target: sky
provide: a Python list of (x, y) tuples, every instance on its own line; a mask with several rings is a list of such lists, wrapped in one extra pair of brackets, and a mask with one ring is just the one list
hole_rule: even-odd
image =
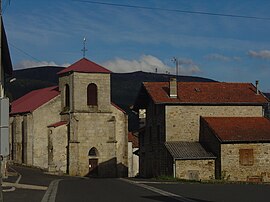
[[(265, 92), (270, 92), (270, 0), (147, 0), (134, 1), (128, 0), (96, 0), (95, 2), (130, 5), (135, 6), (168, 9), (167, 11), (158, 9), (140, 9), (132, 7), (123, 7), (93, 3), (93, 1), (67, 0), (23, 0), (3, 0), (3, 17), (14, 69), (20, 69), (46, 65), (67, 66), (82, 58), (83, 39), (86, 38), (86, 57), (91, 60), (115, 72), (121, 73), (139, 71), (175, 74), (175, 64), (172, 60), (175, 56), (179, 62), (179, 75), (187, 75), (198, 76), (226, 82), (248, 82), (255, 83), (255, 79), (260, 81), (260, 89)], [(208, 15), (178, 12), (180, 10), (185, 11), (256, 17), (265, 19), (228, 17), (217, 15)]]

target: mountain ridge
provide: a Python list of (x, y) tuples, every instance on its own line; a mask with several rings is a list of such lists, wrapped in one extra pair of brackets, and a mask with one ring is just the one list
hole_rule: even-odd
[[(168, 81), (172, 77), (176, 75), (154, 73), (138, 71), (134, 72), (122, 73), (111, 73), (111, 100), (120, 107), (128, 113), (129, 117), (129, 131), (135, 130), (138, 126), (138, 122), (137, 118), (130, 108), (134, 103), (143, 82), (161, 82)], [(58, 76), (56, 73), (64, 69), (64, 67), (52, 66), (45, 66), (41, 67), (36, 67), (25, 69), (15, 70), (13, 73), (13, 77), (15, 77), (16, 81), (11, 83), (7, 82), (6, 84), (7, 88), (7, 94), (10, 98), (11, 101), (15, 100), (29, 92), (38, 89), (58, 85)], [(207, 78), (191, 76), (177, 76), (178, 81), (187, 82), (193, 81), (194, 82), (217, 82)]]

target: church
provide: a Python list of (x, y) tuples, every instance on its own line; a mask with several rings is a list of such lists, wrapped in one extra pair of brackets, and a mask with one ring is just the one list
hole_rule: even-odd
[(83, 58), (68, 67), (57, 73), (59, 77), (59, 85), (33, 91), (12, 102), (10, 116), (10, 160), (14, 163), (37, 167), (47, 170), (52, 173), (64, 173), (74, 176), (124, 177), (128, 174), (128, 118), (125, 112), (115, 104), (111, 102), (111, 83), (110, 75), (111, 71), (85, 58)]

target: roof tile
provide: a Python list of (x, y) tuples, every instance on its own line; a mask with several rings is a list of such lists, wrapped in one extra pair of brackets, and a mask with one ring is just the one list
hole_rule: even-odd
[(58, 86), (55, 86), (51, 87), (35, 90), (28, 93), (20, 98), (16, 100), (11, 103), (11, 111), (10, 113), (11, 115), (23, 113), (32, 112), (36, 109), (49, 101), (60, 94), (60, 93), (58, 90)]
[(74, 72), (91, 73), (111, 73), (111, 71), (89, 60), (85, 58), (83, 58), (68, 67), (57, 73), (59, 75), (69, 72)]
[(268, 99), (261, 94), (257, 95), (255, 86), (250, 83), (236, 83), (214, 82), (178, 82), (178, 98), (169, 98), (169, 82), (144, 82), (143, 84), (148, 93), (155, 103), (218, 103), (216, 104), (225, 103), (267, 103)]
[(203, 119), (212, 130), (221, 142), (257, 142), (270, 141), (270, 120), (266, 118), (262, 117), (203, 117)]

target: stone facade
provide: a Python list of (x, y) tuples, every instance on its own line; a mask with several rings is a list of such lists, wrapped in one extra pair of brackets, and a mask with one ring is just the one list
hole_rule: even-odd
[(11, 151), (10, 152), (12, 159), (15, 163), (23, 164), (48, 169), (48, 143), (47, 126), (52, 123), (58, 121), (60, 117), (59, 115), (60, 111), (60, 97), (58, 96), (37, 109), (33, 113), (29, 113), (18, 115), (12, 116), (10, 119), (10, 126), (11, 131), (10, 146)]
[(262, 106), (234, 106), (230, 105), (224, 106), (205, 106), (201, 105), (189, 106), (184, 105), (180, 106), (166, 106), (165, 121), (166, 119), (166, 141), (199, 141), (200, 116), (209, 117), (263, 117), (263, 110)]
[(208, 160), (176, 160), (175, 165), (175, 175), (176, 177), (181, 179), (196, 180), (205, 180), (214, 179), (215, 173), (215, 160), (211, 159), (206, 159)]
[[(27, 113), (21, 113), (12, 115), (10, 119), (10, 127), (12, 131), (10, 140), (12, 153), (12, 160), (16, 163), (22, 163), (28, 165), (47, 169), (52, 172), (65, 173), (75, 176), (85, 176), (91, 174), (94, 165), (94, 175), (102, 177), (126, 177), (128, 173), (128, 122), (127, 115), (118, 107), (111, 103), (110, 73), (106, 69), (106, 73), (84, 72), (73, 70), (59, 75), (59, 95), (44, 104), (31, 112)], [(96, 105), (89, 105), (88, 100), (93, 96), (88, 89), (88, 85), (96, 85), (97, 101)], [(96, 70), (102, 68), (91, 62), (86, 59), (83, 59), (76, 63), (77, 67), (81, 65), (85, 68), (92, 67)]]
[(149, 177), (161, 175), (172, 175), (170, 167), (167, 163), (168, 159), (164, 145), (165, 141), (184, 141), (197, 142), (199, 141), (200, 127), (200, 117), (203, 116), (225, 117), (229, 116), (242, 117), (259, 117), (263, 116), (263, 106), (237, 106), (229, 105), (225, 106), (187, 105), (157, 105), (150, 101), (146, 111), (146, 125), (144, 133), (140, 136), (140, 150), (141, 154), (140, 165), (140, 176)]
[[(244, 143), (242, 144), (221, 144), (221, 166), (217, 169), (220, 169), (222, 176), (220, 176), (226, 180), (233, 181), (257, 181), (270, 182), (270, 161), (269, 157), (270, 153), (270, 143)], [(253, 152), (253, 161), (252, 165), (241, 165), (240, 160), (240, 156), (239, 151), (242, 149), (251, 149)]]
[[(135, 103), (134, 107), (139, 113), (142, 109), (146, 110), (145, 124), (142, 128), (139, 136), (140, 158), (140, 176), (145, 177), (150, 177), (164, 175), (169, 175), (181, 178), (188, 179), (192, 176), (199, 176), (196, 178), (204, 180), (216, 178), (220, 179), (225, 172), (222, 166), (221, 154), (226, 152), (221, 150), (221, 145), (215, 138), (205, 137), (203, 130), (208, 130), (201, 126), (200, 121), (201, 117), (263, 117), (268, 100), (260, 94), (256, 94), (256, 90), (252, 84), (236, 83), (203, 83), (197, 83), (179, 82), (173, 86), (178, 86), (177, 96), (170, 96), (172, 82), (145, 82)], [(172, 155), (172, 151), (168, 151), (163, 145), (169, 142), (195, 142), (201, 145), (205, 150), (213, 154), (216, 158), (205, 160), (200, 159), (199, 155), (192, 159), (182, 160), (176, 158)], [(254, 176), (266, 175), (264, 174), (254, 174)], [(194, 173), (190, 172), (194, 169)], [(240, 178), (234, 180), (242, 180)], [(263, 169), (264, 165), (260, 167)]]
[[(270, 162), (269, 158), (270, 144), (269, 142), (262, 143), (242, 142), (238, 143), (236, 142), (232, 142), (222, 143), (216, 136), (208, 127), (203, 120), (201, 120), (200, 133), (200, 140), (203, 145), (213, 152), (213, 153), (217, 158), (215, 164), (215, 179), (221, 179), (231, 181), (259, 181), (270, 182)], [(240, 155), (240, 150), (252, 150), (251, 159), (252, 161), (250, 165), (245, 165), (241, 164)]]
[(67, 125), (65, 124), (58, 127), (49, 127), (48, 130), (48, 171), (51, 172), (66, 173), (67, 169), (67, 150), (66, 148), (68, 144), (67, 133)]

